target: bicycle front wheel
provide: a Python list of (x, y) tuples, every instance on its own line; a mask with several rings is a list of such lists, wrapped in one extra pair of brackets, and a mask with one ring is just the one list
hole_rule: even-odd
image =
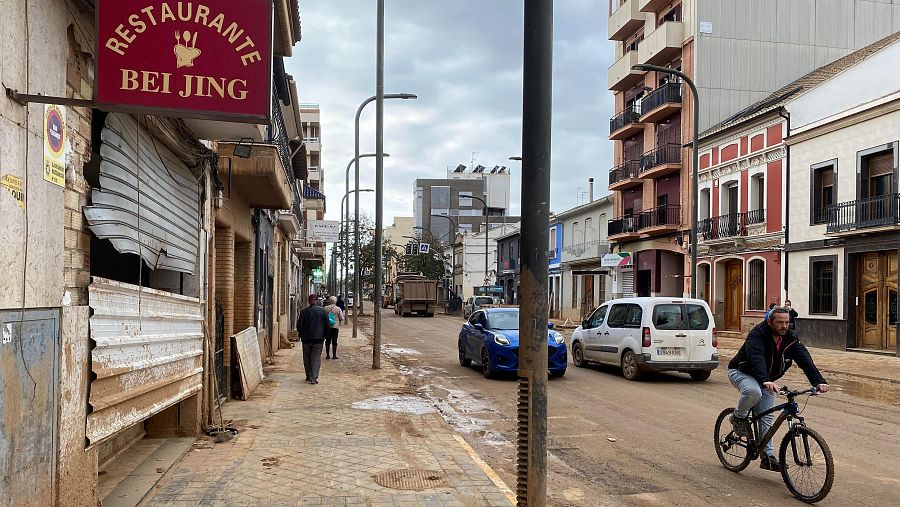
[(809, 503), (815, 503), (825, 498), (829, 493), (834, 481), (834, 466), (831, 452), (823, 437), (815, 431), (804, 426), (796, 426), (786, 434), (781, 443), (779, 453), (779, 459), (782, 465), (782, 477), (788, 489), (797, 499)]
[(739, 472), (746, 468), (751, 460), (751, 454), (749, 450), (749, 443), (748, 439), (737, 435), (732, 429), (730, 418), (734, 411), (734, 408), (728, 408), (721, 412), (716, 421), (714, 431), (714, 444), (717, 455), (720, 461), (725, 468), (733, 472)]

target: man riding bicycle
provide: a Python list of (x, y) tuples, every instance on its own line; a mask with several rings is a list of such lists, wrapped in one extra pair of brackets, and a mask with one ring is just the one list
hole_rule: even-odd
[[(829, 391), (829, 386), (815, 365), (808, 351), (794, 332), (790, 330), (790, 308), (776, 307), (769, 312), (766, 320), (753, 328), (735, 357), (729, 362), (727, 375), (732, 385), (740, 391), (740, 397), (731, 420), (735, 433), (743, 437), (750, 437), (749, 412), (752, 408), (758, 414), (775, 406), (775, 397), (780, 388), (775, 381), (782, 377), (795, 360), (814, 387), (823, 393)], [(774, 454), (774, 439), (769, 439), (759, 467), (766, 470), (781, 471), (781, 466)], [(770, 414), (759, 421), (760, 435), (765, 435), (771, 426), (774, 415)]]

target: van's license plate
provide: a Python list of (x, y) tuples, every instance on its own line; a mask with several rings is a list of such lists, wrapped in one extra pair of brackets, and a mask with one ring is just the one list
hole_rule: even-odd
[(656, 355), (661, 356), (676, 356), (681, 354), (681, 349), (676, 347), (660, 347), (656, 349)]

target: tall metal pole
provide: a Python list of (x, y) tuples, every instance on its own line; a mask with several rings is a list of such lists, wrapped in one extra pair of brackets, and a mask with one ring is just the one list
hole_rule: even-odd
[(522, 175), (521, 202), (530, 204), (522, 208), (521, 248), (520, 347), (518, 411), (517, 496), (518, 506), (541, 507), (546, 506), (547, 452), (547, 402), (548, 364), (547, 350), (548, 320), (548, 258), (552, 104), (553, 0), (526, 0), (524, 4), (524, 29), (522, 155)]
[[(345, 235), (342, 244), (342, 255), (344, 275), (342, 283), (343, 287), (343, 294), (346, 298), (347, 292), (347, 285), (346, 280), (349, 261), (349, 252), (347, 251), (349, 248), (349, 240), (347, 235)], [(352, 166), (361, 158), (375, 157), (376, 153), (369, 153), (356, 156), (348, 163), (345, 173), (345, 179), (346, 185), (345, 196), (350, 193), (349, 182), (349, 173)], [(343, 224), (349, 224), (349, 204), (345, 212), (342, 205), (342, 213), (346, 213), (346, 220), (342, 215)], [(389, 154), (385, 154), (384, 157), (389, 157)], [(358, 189), (358, 181), (356, 187)]]
[(699, 95), (696, 87), (692, 80), (683, 72), (670, 68), (647, 64), (639, 64), (631, 66), (633, 70), (653, 71), (670, 74), (680, 77), (690, 88), (693, 100), (692, 180), (692, 210), (690, 235), (691, 279), (691, 298), (697, 298), (697, 245), (698, 213), (699, 201), (698, 197), (699, 189), (698, 173), (699, 169)]
[(381, 314), (383, 294), (382, 282), (383, 272), (383, 254), (382, 250), (383, 242), (383, 145), (384, 59), (384, 0), (377, 0), (377, 54), (376, 77), (376, 206), (375, 233), (375, 272), (374, 283), (375, 289), (374, 318), (373, 357), (372, 369), (381, 369)]
[[(354, 157), (355, 167), (355, 188), (359, 189), (359, 159), (361, 158), (359, 144), (359, 127), (361, 114), (366, 105), (376, 100), (377, 96), (371, 96), (362, 102), (358, 108), (355, 118), (355, 153)], [(355, 214), (354, 222), (355, 226), (354, 253), (355, 265), (359, 265), (360, 250), (359, 239), (359, 197), (357, 193), (355, 204)], [(359, 290), (360, 279), (359, 276), (359, 270), (355, 268), (354, 279), (354, 289), (356, 293), (353, 308), (353, 326), (352, 337), (357, 337), (358, 333), (358, 325), (356, 311), (358, 300), (355, 299), (360, 297)], [(384, 95), (382, 92), (381, 99), (416, 99), (417, 95), (408, 93), (397, 93)], [(383, 165), (383, 153), (378, 157)]]
[(450, 301), (450, 296), (451, 292), (455, 292), (455, 239), (458, 228), (453, 219), (449, 216), (432, 214), (431, 217), (438, 217), (447, 219), (450, 223), (450, 233), (448, 238), (451, 251), (451, 284), (454, 288), (447, 287), (447, 307), (444, 311), (449, 315)]
[(474, 196), (470, 196), (471, 199), (475, 199), (482, 203), (485, 220), (485, 274), (483, 282), (484, 287), (488, 287), (489, 273), (489, 214), (488, 207), (484, 199)]

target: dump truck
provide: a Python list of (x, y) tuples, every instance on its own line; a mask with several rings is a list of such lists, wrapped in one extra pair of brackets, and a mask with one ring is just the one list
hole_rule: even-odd
[(394, 312), (406, 318), (414, 313), (428, 317), (433, 317), (437, 307), (437, 299), (438, 281), (430, 280), (420, 273), (406, 273), (400, 272), (393, 282), (394, 296)]

